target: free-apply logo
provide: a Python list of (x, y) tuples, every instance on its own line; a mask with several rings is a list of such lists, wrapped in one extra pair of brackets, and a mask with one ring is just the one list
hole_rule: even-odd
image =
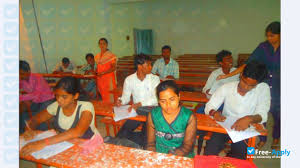
[(275, 158), (280, 158), (282, 156), (289, 156), (291, 153), (291, 151), (286, 149), (284, 150), (275, 150), (273, 149), (272, 151), (264, 150), (260, 150), (256, 149), (253, 147), (247, 147), (247, 152), (248, 158), (270, 158), (268, 159)]
[(255, 153), (255, 148), (253, 147), (247, 147), (247, 154), (250, 155), (254, 155)]

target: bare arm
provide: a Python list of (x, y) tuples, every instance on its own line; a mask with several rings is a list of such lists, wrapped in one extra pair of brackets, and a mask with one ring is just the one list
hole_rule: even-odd
[(218, 80), (226, 78), (231, 77), (240, 73), (243, 71), (246, 65), (247, 64), (244, 64), (242, 65), (232, 72), (228, 74), (218, 76), (217, 79)]
[(56, 135), (52, 137), (48, 138), (38, 141), (33, 142), (28, 144), (22, 148), (22, 152), (26, 155), (31, 154), (31, 153), (39, 150), (42, 149), (48, 145), (56, 144), (57, 143), (75, 138), (81, 137), (85, 132), (88, 129), (93, 117), (91, 112), (89, 111), (83, 111), (82, 113), (79, 121), (75, 128), (72, 128), (62, 133)]
[(188, 124), (186, 129), (184, 138), (183, 143), (180, 147), (175, 150), (175, 154), (179, 156), (185, 156), (189, 154), (193, 149), (194, 143), (196, 139), (197, 124), (195, 115), (193, 114), (192, 114), (189, 119)]
[(250, 127), (250, 124), (260, 123), (262, 121), (262, 117), (258, 114), (256, 115), (249, 115), (241, 118), (236, 121), (231, 127), (231, 129), (235, 129), (237, 131), (242, 131)]
[(155, 131), (155, 127), (152, 120), (151, 115), (151, 113), (148, 114), (147, 124), (146, 122), (147, 128), (147, 144), (146, 149), (152, 151), (156, 151), (156, 142)]

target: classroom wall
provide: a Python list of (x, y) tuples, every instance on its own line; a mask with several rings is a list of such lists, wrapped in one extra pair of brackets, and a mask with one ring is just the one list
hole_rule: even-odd
[(126, 35), (133, 37), (133, 28), (153, 29), (154, 35), (154, 54), (160, 54), (162, 45), (169, 44), (172, 48), (172, 55), (176, 56), (188, 53), (216, 53), (223, 49), (231, 50), (236, 61), (238, 53), (251, 53), (259, 43), (264, 40), (264, 31), (266, 26), (273, 21), (280, 21), (280, 0), (253, 0), (249, 1), (233, 0), (223, 1), (225, 0), (151, 0), (140, 3), (117, 4), (112, 6), (113, 40), (121, 39), (118, 43), (114, 43), (115, 51), (118, 55), (132, 55), (134, 52), (133, 38), (129, 41), (124, 40)]
[[(51, 72), (55, 66), (64, 56), (69, 57), (75, 64), (79, 65), (85, 63), (85, 54), (91, 52), (95, 54), (99, 52), (97, 42), (100, 37), (106, 37), (109, 41), (109, 48), (119, 57), (130, 55), (134, 55), (134, 45), (133, 28), (146, 29), (152, 29), (154, 34), (154, 54), (160, 54), (161, 46), (167, 44), (171, 45), (173, 57), (187, 53), (216, 53), (222, 49), (227, 49), (233, 52), (233, 55), (236, 60), (238, 53), (251, 53), (259, 43), (264, 40), (264, 29), (270, 21), (280, 20), (280, 0), (253, 0), (249, 1), (233, 0), (223, 1), (225, 0), (147, 0), (140, 2), (113, 3), (109, 0), (34, 0), (43, 43), (45, 51), (45, 55), (48, 67)], [(42, 52), (32, 6), (31, 0), (20, 1), (27, 37), (24, 33), (20, 37), (20, 59), (28, 60), (34, 67), (35, 72), (46, 72), (42, 56)], [(127, 34), (131, 39), (126, 40)], [(30, 48), (32, 52), (28, 52)]]
[[(110, 18), (111, 8), (107, 0), (34, 0), (42, 40), (45, 51), (45, 55), (48, 67), (51, 73), (57, 62), (59, 62), (64, 57), (69, 57), (71, 61), (78, 65), (86, 63), (85, 58), (85, 54), (90, 52), (95, 54), (100, 51), (97, 44), (100, 37), (106, 37), (111, 43), (111, 20)], [(25, 25), (32, 50), (32, 56), (29, 56), (25, 51), (28, 47), (24, 38), (20, 38), (20, 59), (24, 59), (35, 65), (36, 72), (46, 72), (42, 56), (42, 52), (32, 6), (31, 0), (20, 0)], [(109, 49), (112, 45), (109, 42)]]

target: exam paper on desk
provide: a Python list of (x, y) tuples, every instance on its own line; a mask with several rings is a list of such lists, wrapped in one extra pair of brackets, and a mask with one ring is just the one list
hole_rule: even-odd
[[(73, 146), (73, 144), (65, 141), (59, 143), (47, 146), (44, 148), (38, 151), (32, 153), (32, 156), (36, 158), (37, 159), (46, 159), (59, 153), (63, 151), (68, 149)], [(46, 131), (37, 135), (31, 140), (26, 141), (24, 138), (20, 138), (20, 149), (30, 142), (34, 142), (40, 140), (54, 136), (57, 133), (53, 130), (48, 130), (50, 131)]]
[(137, 115), (136, 111), (132, 108), (131, 112), (128, 112), (128, 107), (129, 109), (130, 105), (122, 105), (124, 106), (116, 107), (115, 105), (114, 110), (114, 120), (117, 121), (133, 117), (137, 116)]
[(226, 130), (233, 143), (235, 143), (252, 137), (260, 135), (260, 133), (252, 126), (243, 131), (236, 131), (233, 129), (231, 129), (231, 127), (238, 119), (239, 118), (230, 117), (226, 117), (226, 120), (223, 122), (216, 122), (219, 124)]

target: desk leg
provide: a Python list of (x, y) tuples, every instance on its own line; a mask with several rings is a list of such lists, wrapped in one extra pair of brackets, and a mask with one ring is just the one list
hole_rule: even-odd
[(42, 164), (38, 163), (36, 163), (36, 168), (42, 168)]
[[(253, 138), (249, 138), (248, 145), (248, 147), (255, 147), (256, 137), (251, 137)], [(253, 158), (247, 158), (248, 161), (253, 162)], [(247, 156), (248, 156), (248, 155), (247, 154)]]

